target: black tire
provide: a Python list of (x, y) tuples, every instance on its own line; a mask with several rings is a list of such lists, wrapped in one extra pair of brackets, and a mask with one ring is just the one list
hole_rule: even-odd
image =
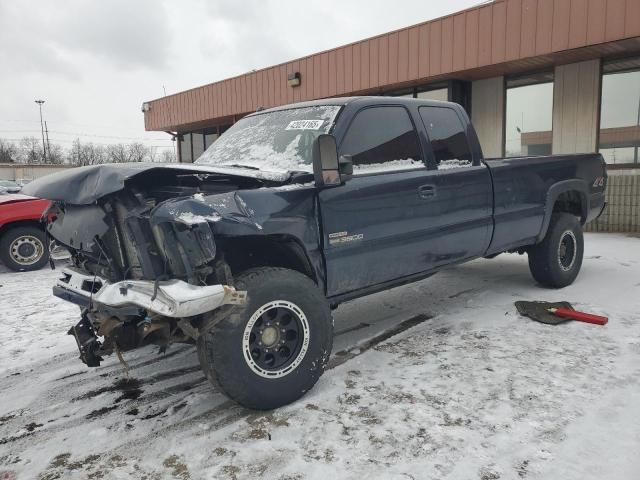
[(246, 271), (235, 279), (235, 288), (248, 292), (248, 299), (245, 304), (230, 307), (224, 317), (200, 337), (198, 344), (199, 360), (208, 379), (236, 402), (251, 409), (268, 410), (288, 404), (298, 399), (313, 387), (324, 371), (331, 352), (333, 337), (333, 322), (329, 306), (322, 292), (312, 280), (298, 272), (282, 268), (265, 267)]
[(10, 269), (16, 271), (29, 271), (38, 270), (48, 263), (49, 255), (46, 236), (43, 230), (36, 227), (28, 226), (19, 226), (11, 228), (0, 236), (0, 260)]
[(551, 288), (561, 288), (572, 284), (580, 270), (583, 258), (584, 248), (584, 242), (582, 228), (578, 218), (568, 213), (557, 213), (552, 216), (546, 235), (542, 242), (529, 248), (528, 255), (530, 271), (535, 280), (542, 285)]

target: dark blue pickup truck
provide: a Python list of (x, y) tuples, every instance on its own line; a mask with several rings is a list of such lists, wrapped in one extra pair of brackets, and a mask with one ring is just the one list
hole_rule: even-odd
[(246, 116), (227, 131), (192, 165), (129, 164), (82, 167), (36, 180), (24, 189), (29, 194), (53, 200), (46, 231), (72, 253), (72, 262), (54, 288), (54, 294), (81, 306), (81, 320), (68, 332), (76, 337), (82, 360), (91, 367), (99, 364), (103, 356), (153, 343), (163, 348), (174, 342), (195, 343), (204, 372), (232, 398), (250, 408), (269, 409), (295, 401), (314, 385), (326, 366), (332, 347), (333, 323), (330, 310), (342, 302), (426, 277), (447, 266), (504, 252), (527, 253), (532, 277), (545, 287), (560, 288), (574, 282), (584, 257), (582, 227), (603, 212), (607, 174), (600, 154), (484, 159), (478, 139), (465, 111), (457, 104), (390, 97), (357, 97), (322, 100), (269, 109)]

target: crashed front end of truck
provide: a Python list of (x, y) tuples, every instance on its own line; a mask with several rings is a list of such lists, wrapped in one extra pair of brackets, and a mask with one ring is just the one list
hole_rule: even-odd
[(329, 133), (340, 106), (312, 105), (305, 107), (264, 112), (243, 118), (215, 142), (196, 165), (156, 164), (109, 164), (75, 168), (38, 179), (28, 185), (29, 193), (53, 202), (45, 217), (47, 234), (71, 253), (71, 260), (52, 290), (55, 296), (80, 306), (80, 321), (68, 331), (76, 340), (84, 364), (97, 367), (106, 355), (115, 354), (127, 366), (120, 353), (147, 345), (158, 345), (161, 352), (174, 343), (196, 344), (202, 368), (209, 379), (233, 399), (250, 408), (274, 408), (297, 399), (315, 383), (324, 370), (331, 347), (332, 323), (329, 305), (324, 296), (324, 262), (316, 193), (326, 174), (334, 179), (338, 163), (335, 140)]
[(218, 251), (212, 227), (219, 223), (238, 231), (259, 231), (259, 226), (237, 192), (239, 188), (256, 187), (264, 182), (225, 175), (190, 173), (159, 175), (150, 172), (142, 177), (144, 181), (130, 179), (123, 190), (97, 199), (92, 205), (76, 205), (66, 202), (54, 202), (49, 213), (48, 233), (71, 252), (72, 264), (65, 269), (53, 290), (56, 296), (81, 306), (81, 321), (69, 331), (77, 341), (82, 361), (89, 366), (97, 366), (105, 355), (150, 344), (158, 345), (162, 349), (175, 342), (194, 343), (202, 331), (214, 323), (216, 310), (225, 305), (243, 303), (247, 293), (234, 290), (232, 274), (223, 253)]

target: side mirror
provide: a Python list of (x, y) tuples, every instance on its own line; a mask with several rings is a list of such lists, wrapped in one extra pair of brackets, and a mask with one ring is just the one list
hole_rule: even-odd
[(340, 172), (336, 141), (332, 135), (326, 134), (321, 134), (315, 140), (313, 145), (312, 156), (314, 177), (316, 186), (339, 186), (342, 182)]

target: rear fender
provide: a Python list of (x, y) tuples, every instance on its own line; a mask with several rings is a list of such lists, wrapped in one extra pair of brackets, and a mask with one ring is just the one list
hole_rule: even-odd
[(580, 220), (582, 225), (586, 224), (589, 208), (589, 190), (586, 181), (579, 179), (571, 179), (569, 180), (561, 181), (554, 184), (548, 190), (545, 205), (545, 212), (541, 230), (536, 240), (539, 242), (543, 240), (547, 232), (554, 210), (554, 206), (559, 197), (564, 193), (575, 191), (580, 195)]

